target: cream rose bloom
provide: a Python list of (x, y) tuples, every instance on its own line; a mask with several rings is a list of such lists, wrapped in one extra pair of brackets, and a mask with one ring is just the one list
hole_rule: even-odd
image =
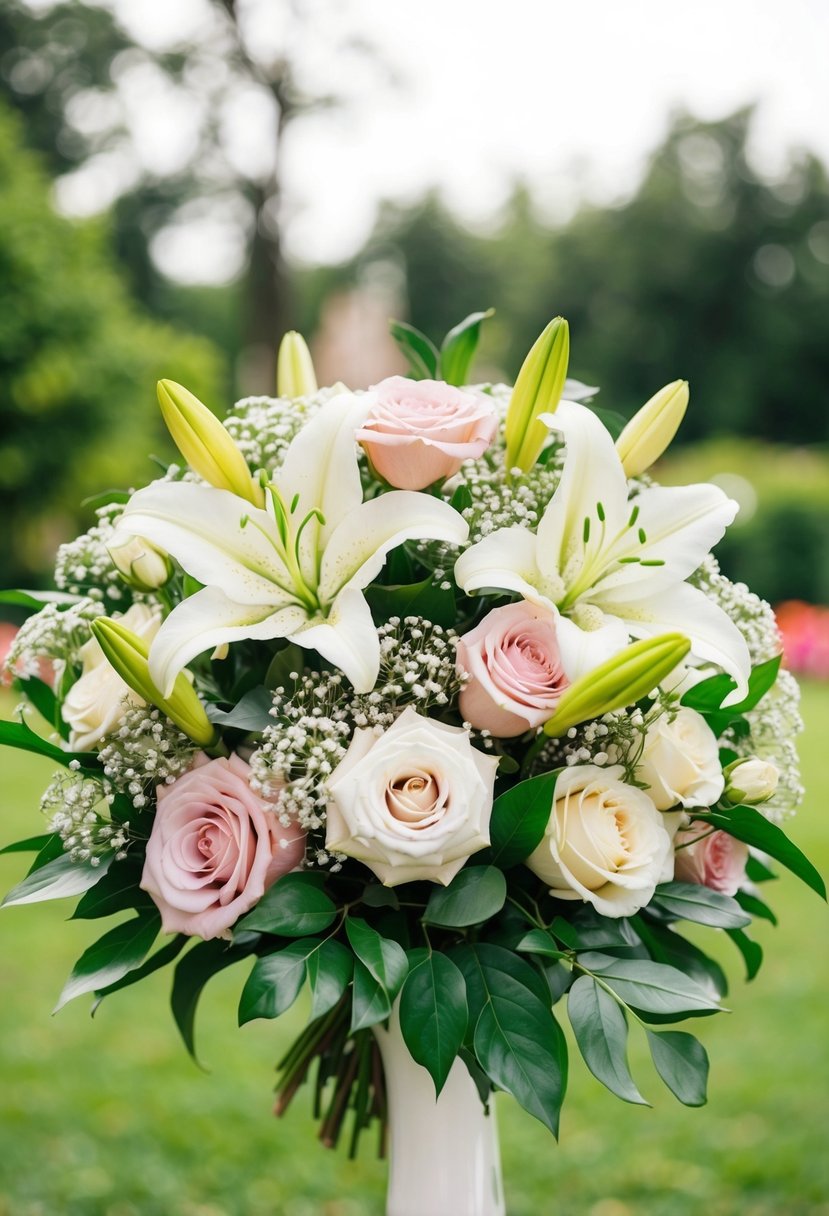
[(563, 770), (556, 783), (553, 805), (545, 836), (524, 864), (548, 885), (553, 896), (565, 900), (580, 900), (591, 903), (601, 915), (616, 918), (631, 916), (650, 901), (659, 882), (670, 880), (673, 870), (672, 830), (646, 793), (621, 781), (624, 770), (619, 766), (604, 768), (585, 764)]
[[(65, 698), (61, 711), (64, 720), (70, 727), (69, 748), (75, 751), (86, 751), (117, 727), (124, 715), (124, 701), (136, 706), (144, 704), (143, 700), (126, 684), (109, 664), (97, 640), (91, 637), (79, 651), (84, 670)], [(160, 614), (143, 604), (133, 604), (126, 613), (117, 618), (128, 628), (148, 642), (156, 635), (161, 623)]]
[(330, 794), (327, 815), (326, 848), (361, 860), (387, 887), (421, 879), (448, 885), (470, 855), (489, 845), (489, 825), (498, 760), (473, 748), (467, 731), (445, 725), (420, 715), (411, 706), (379, 737), (372, 729), (356, 729), (347, 753), (326, 783)]
[(648, 730), (636, 776), (644, 783), (657, 809), (665, 811), (677, 806), (698, 807), (714, 805), (723, 793), (724, 783), (717, 738), (702, 716), (695, 710), (683, 707), (679, 709), (673, 721), (662, 715)]

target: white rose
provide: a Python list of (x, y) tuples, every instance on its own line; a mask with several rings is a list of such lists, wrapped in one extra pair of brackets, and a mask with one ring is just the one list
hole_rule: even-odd
[(774, 764), (755, 757), (749, 757), (732, 762), (725, 771), (725, 796), (733, 804), (757, 805), (767, 801), (773, 797), (777, 789), (780, 775), (779, 770)]
[(347, 753), (327, 781), (330, 798), (327, 814), (326, 848), (362, 860), (387, 887), (419, 879), (448, 884), (470, 855), (489, 845), (489, 824), (498, 759), (482, 754), (471, 745), (468, 732), (421, 716), (410, 706), (382, 736), (369, 729), (356, 729)]
[[(80, 650), (79, 654), (83, 664), (83, 673), (69, 691), (62, 705), (62, 718), (71, 728), (69, 747), (76, 751), (86, 751), (117, 727), (124, 715), (124, 702), (139, 706), (145, 703), (120, 677), (109, 664), (97, 640), (91, 637)], [(161, 624), (159, 614), (143, 604), (135, 604), (118, 619), (137, 635), (149, 641), (155, 636)]]
[(645, 785), (658, 810), (667, 810), (678, 805), (685, 807), (711, 806), (721, 797), (724, 785), (717, 738), (702, 716), (693, 709), (681, 707), (672, 722), (663, 715), (648, 730), (636, 775)]
[(589, 902), (604, 916), (616, 918), (631, 916), (651, 900), (657, 884), (670, 878), (673, 871), (672, 830), (646, 793), (621, 781), (622, 766), (603, 768), (589, 765), (565, 768), (556, 781), (553, 805), (544, 838), (524, 863), (548, 885), (554, 898)]

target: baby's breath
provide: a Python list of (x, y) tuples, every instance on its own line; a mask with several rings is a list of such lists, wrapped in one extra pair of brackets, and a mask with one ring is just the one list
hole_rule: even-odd
[(107, 738), (98, 755), (105, 775), (115, 789), (128, 795), (136, 809), (144, 807), (151, 798), (153, 788), (163, 784), (170, 784), (191, 765), (196, 748), (190, 739), (157, 709), (146, 705), (135, 706), (125, 701), (123, 716), (118, 730)]
[(292, 400), (262, 396), (244, 398), (235, 404), (225, 420), (224, 425), (244, 455), (252, 471), (263, 469), (271, 476), (280, 467), (289, 444), (325, 403), (338, 393), (336, 388), (326, 388), (312, 395)]
[(89, 639), (91, 622), (105, 611), (101, 605), (88, 597), (67, 606), (51, 603), (27, 619), (21, 626), (13, 640), (5, 660), (5, 667), (13, 675), (25, 678), (40, 674), (40, 660), (49, 659), (54, 665), (59, 676), (68, 664), (73, 663), (80, 649)]
[(86, 775), (76, 769), (56, 773), (41, 798), (41, 811), (49, 817), (49, 830), (59, 835), (65, 851), (73, 862), (89, 861), (94, 867), (107, 853), (114, 852), (117, 860), (123, 859), (129, 838), (129, 823), (114, 823), (109, 815), (109, 808), (115, 796), (108, 784)]
[(112, 539), (117, 521), (123, 511), (123, 504), (111, 503), (98, 508), (95, 513), (98, 522), (77, 538), (60, 546), (57, 554), (55, 570), (55, 584), (61, 590), (74, 595), (83, 595), (94, 600), (111, 602), (127, 608), (134, 597), (113, 564), (106, 546)]

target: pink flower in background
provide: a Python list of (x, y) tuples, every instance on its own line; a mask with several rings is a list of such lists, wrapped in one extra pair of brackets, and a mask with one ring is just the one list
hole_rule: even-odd
[(157, 787), (157, 813), (148, 843), (141, 887), (150, 894), (161, 912), (163, 931), (199, 936), (206, 940), (223, 935), (282, 876), (297, 867), (305, 857), (305, 833), (296, 826), (284, 828), (277, 818), (274, 804), (264, 800), (250, 787), (250, 766), (238, 756), (209, 760), (202, 752), (193, 768), (169, 785)]
[(745, 877), (745, 870), (748, 857), (748, 846), (725, 832), (718, 830), (711, 832), (710, 825), (699, 820), (694, 820), (689, 827), (678, 832), (675, 838), (675, 862), (674, 877), (676, 881), (703, 885), (721, 893), (732, 896), (738, 891)]
[(485, 729), (500, 737), (513, 737), (541, 724), (550, 717), (569, 682), (562, 667), (553, 614), (547, 609), (523, 602), (492, 610), (477, 627), (459, 639), (457, 653), (458, 667), (470, 677), (460, 695), (459, 706), (463, 719), (478, 729)]
[(497, 428), (497, 417), (493, 403), (484, 395), (461, 390), (440, 381), (426, 380), (416, 381), (394, 375), (371, 389), (372, 406), (363, 425), (356, 434), (378, 474), (398, 489), (420, 490), (457, 472), (464, 460), (479, 457), (491, 444)]
[(776, 610), (777, 621), (781, 636), (786, 664), (792, 671), (812, 676), (819, 679), (829, 679), (829, 608), (792, 600), (779, 605)]

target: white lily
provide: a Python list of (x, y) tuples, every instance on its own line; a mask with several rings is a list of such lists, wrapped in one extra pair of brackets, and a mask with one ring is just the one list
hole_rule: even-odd
[(678, 630), (691, 640), (692, 655), (721, 667), (738, 683), (732, 700), (746, 695), (750, 659), (745, 639), (730, 618), (701, 591), (685, 582), (720, 538), (737, 513), (737, 505), (714, 485), (646, 488), (631, 499), (621, 459), (606, 428), (587, 407), (566, 401), (541, 421), (562, 433), (567, 447), (561, 480), (534, 534), (520, 525), (498, 530), (466, 550), (455, 564), (455, 580), (468, 594), (486, 588), (505, 589), (557, 612), (559, 640), (565, 672), (572, 680), (582, 676), (621, 649), (629, 640)]
[(462, 545), (468, 534), (468, 525), (448, 503), (422, 493), (395, 490), (364, 503), (354, 435), (368, 408), (351, 393), (332, 398), (292, 442), (275, 481), (266, 486), (266, 508), (260, 509), (230, 491), (192, 483), (159, 481), (134, 494), (118, 526), (160, 546), (205, 587), (178, 605), (163, 624), (150, 651), (150, 674), (156, 685), (166, 693), (183, 667), (202, 651), (244, 639), (287, 638), (301, 646), (315, 650), (341, 670), (360, 693), (373, 688), (379, 669), (379, 640), (363, 590), (378, 575), (390, 550), (407, 540), (429, 538)]

